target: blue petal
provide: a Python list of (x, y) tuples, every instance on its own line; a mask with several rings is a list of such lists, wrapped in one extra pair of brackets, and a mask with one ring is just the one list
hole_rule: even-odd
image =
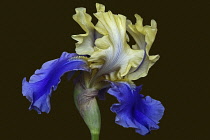
[(149, 96), (144, 97), (144, 95), (140, 94), (139, 93), (142, 87), (143, 86), (137, 86), (139, 87), (132, 86), (125, 82), (111, 82), (111, 87), (108, 91), (108, 93), (116, 97), (119, 102), (118, 104), (113, 104), (111, 108), (111, 111), (117, 114), (115, 121), (118, 124), (122, 126), (127, 128), (130, 127), (135, 128), (137, 133), (144, 135), (148, 134), (151, 130), (155, 130), (159, 128), (158, 124), (164, 113), (164, 108), (160, 101), (155, 100), (153, 99)]
[(47, 62), (42, 65), (41, 69), (36, 70), (34, 74), (30, 78), (29, 82), (26, 81), (26, 78), (23, 79), (22, 84), (22, 90), (23, 96), (27, 96), (26, 97), (31, 103), (30, 107), (29, 108), (30, 110), (33, 109), (37, 111), (40, 115), (42, 111), (43, 112), (49, 113), (50, 109), (50, 100), (51, 92), (56, 90), (57, 86), (60, 82), (60, 78), (63, 74), (67, 72), (72, 71), (78, 70), (89, 71), (89, 68), (86, 61), (82, 59), (76, 58), (78, 55), (74, 53), (71, 53), (63, 52), (60, 58), (53, 60)]

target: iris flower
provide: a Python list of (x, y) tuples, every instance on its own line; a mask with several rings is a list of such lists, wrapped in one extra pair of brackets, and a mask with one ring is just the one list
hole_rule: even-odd
[[(74, 95), (74, 99), (76, 106), (85, 122), (89, 128), (93, 140), (98, 140), (100, 131), (101, 121), (100, 113), (96, 98), (103, 99), (105, 94), (108, 93), (116, 97), (119, 103), (113, 104), (110, 109), (116, 114), (115, 122), (120, 125), (126, 128), (134, 128), (136, 132), (142, 135), (150, 134), (151, 130), (156, 130), (159, 128), (158, 124), (164, 113), (164, 108), (160, 101), (153, 99), (149, 96), (145, 96), (140, 93), (142, 86), (136, 86), (133, 81), (146, 76), (152, 65), (159, 59), (159, 55), (149, 55), (149, 51), (155, 39), (157, 31), (157, 25), (155, 20), (151, 20), (151, 25), (142, 26), (143, 19), (139, 15), (135, 14), (136, 23), (134, 24), (124, 16), (119, 14), (113, 14), (111, 11), (105, 12), (105, 6), (97, 3), (96, 6), (97, 12), (93, 15), (99, 20), (95, 26), (91, 21), (92, 17), (86, 13), (86, 8), (76, 8), (76, 14), (72, 17), (81, 27), (85, 32), (85, 34), (73, 35), (72, 38), (77, 41), (76, 46), (76, 53), (71, 53), (63, 52), (60, 58), (49, 61), (43, 64), (41, 68), (35, 71), (28, 81), (24, 78), (22, 82), (22, 93), (31, 103), (29, 110), (35, 109), (40, 114), (43, 112), (49, 113), (51, 108), (50, 99), (52, 92), (57, 89), (61, 76), (67, 73), (69, 78), (77, 71), (80, 71), (77, 77), (74, 81), (75, 86)], [(135, 40), (136, 44), (130, 45), (128, 33)]]

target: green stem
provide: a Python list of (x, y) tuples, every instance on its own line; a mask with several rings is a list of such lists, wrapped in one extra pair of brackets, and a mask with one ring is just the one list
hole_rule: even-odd
[[(91, 140), (99, 140), (99, 136), (101, 124), (101, 120), (100, 111), (98, 106), (97, 101), (95, 97), (98, 93), (98, 91), (92, 88), (87, 88), (87, 87), (84, 83), (84, 81), (80, 81), (76, 83), (74, 93), (74, 98), (75, 104), (80, 114), (84, 120), (88, 127), (90, 131), (91, 135)], [(82, 79), (83, 78), (79, 79), (82, 80)]]
[(99, 134), (93, 133), (91, 133), (91, 140), (99, 140)]

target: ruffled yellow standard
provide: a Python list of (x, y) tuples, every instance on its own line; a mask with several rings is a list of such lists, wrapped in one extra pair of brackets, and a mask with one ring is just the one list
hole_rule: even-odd
[(84, 8), (77, 8), (75, 9), (76, 13), (73, 17), (73, 18), (81, 27), (86, 33), (85, 34), (73, 35), (72, 38), (79, 42), (76, 43), (76, 48), (75, 50), (77, 54), (82, 55), (91, 55), (93, 53), (94, 49), (93, 46), (94, 48), (94, 26), (92, 22), (91, 23), (92, 17), (88, 14), (86, 13), (86, 9)]
[[(142, 23), (143, 19), (139, 15), (135, 15), (136, 19), (136, 23), (134, 26), (129, 19), (128, 21), (125, 16), (119, 14), (117, 15), (113, 14), (111, 11), (105, 12), (105, 6), (101, 4), (96, 4), (97, 13), (94, 14), (97, 19), (98, 19), (98, 23), (94, 26), (90, 19), (92, 19), (90, 15), (86, 13), (86, 8), (77, 8), (76, 13), (73, 17), (75, 21), (79, 24), (86, 33), (78, 35), (73, 35), (72, 38), (78, 41), (76, 44), (76, 50), (77, 54), (84, 55), (90, 55), (89, 61), (91, 69), (97, 69), (96, 75), (93, 80), (103, 75), (107, 80), (116, 81), (126, 81), (131, 82), (147, 75), (150, 67), (159, 59), (159, 55), (154, 55), (150, 56), (149, 51), (155, 38), (157, 30), (157, 24), (153, 19), (151, 22), (151, 26), (143, 26)], [(136, 42), (136, 44), (131, 47), (128, 45), (129, 39), (127, 32), (133, 37)]]
[(151, 26), (143, 26), (142, 21), (143, 23), (143, 19), (137, 14), (135, 15), (136, 19), (136, 23), (134, 26), (129, 19), (127, 22), (127, 30), (134, 39), (136, 42), (136, 44), (131, 47), (134, 49), (139, 50), (143, 50), (144, 52), (144, 59), (138, 67), (139, 68), (135, 68), (131, 69), (126, 77), (127, 79), (132, 80), (136, 80), (142, 77), (145, 77), (147, 74), (151, 66), (158, 60), (160, 56), (159, 55), (155, 55), (149, 56), (149, 51), (155, 39), (155, 38), (157, 31), (157, 22), (156, 24), (155, 20), (151, 20)]

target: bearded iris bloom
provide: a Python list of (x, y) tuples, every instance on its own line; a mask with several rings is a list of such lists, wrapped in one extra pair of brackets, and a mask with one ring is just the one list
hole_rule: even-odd
[[(149, 55), (149, 51), (155, 38), (157, 31), (157, 23), (153, 20), (151, 21), (151, 25), (143, 26), (143, 20), (140, 16), (136, 14), (136, 23), (134, 24), (124, 16), (119, 14), (117, 15), (112, 13), (111, 11), (105, 12), (105, 6), (101, 4), (96, 4), (97, 11), (94, 15), (99, 20), (95, 26), (91, 21), (92, 17), (86, 13), (86, 8), (76, 8), (76, 14), (72, 17), (81, 27), (86, 32), (85, 34), (73, 35), (72, 38), (77, 41), (76, 46), (76, 53), (71, 53), (63, 52), (60, 58), (46, 62), (42, 65), (41, 69), (35, 71), (28, 81), (24, 78), (22, 82), (22, 93), (31, 103), (29, 110), (35, 109), (40, 114), (43, 112), (49, 113), (51, 108), (50, 103), (50, 97), (52, 93), (57, 87), (60, 82), (61, 76), (67, 73), (70, 78), (76, 71), (79, 71), (79, 75), (74, 81), (75, 86), (74, 95), (74, 99), (76, 106), (85, 122), (89, 128), (92, 136), (92, 140), (97, 140), (99, 137), (101, 122), (101, 118), (99, 109), (96, 98), (103, 99), (106, 92), (116, 97), (119, 102), (111, 106), (111, 111), (117, 114), (114, 122), (126, 128), (130, 127), (135, 129), (137, 133), (144, 135), (149, 134), (151, 130), (155, 130), (159, 128), (158, 124), (164, 113), (164, 108), (160, 101), (153, 99), (149, 96), (145, 96), (139, 93), (143, 86), (136, 86), (133, 81), (146, 76), (152, 65), (159, 59), (159, 55)], [(129, 46), (129, 35), (135, 39), (136, 44)]]

